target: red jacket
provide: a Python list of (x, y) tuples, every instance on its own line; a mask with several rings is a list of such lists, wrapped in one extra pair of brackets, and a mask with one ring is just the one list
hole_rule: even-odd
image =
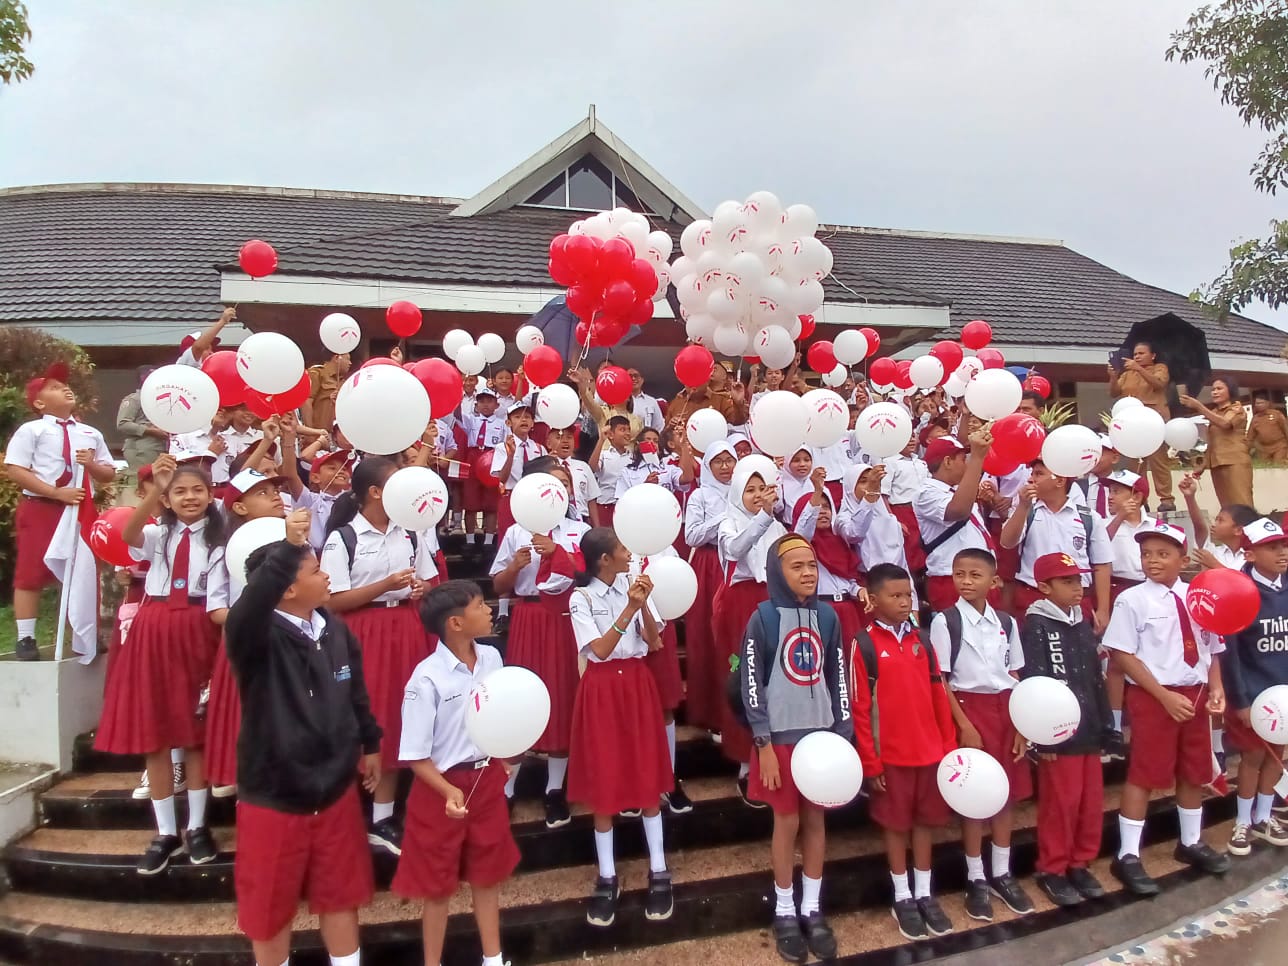
[(873, 642), (877, 663), (875, 689), (869, 686), (870, 676), (857, 643), (850, 643), (851, 697), (857, 747), (867, 777), (882, 774), (885, 765), (916, 767), (938, 764), (942, 757), (959, 747), (947, 692), (932, 648), (922, 641), (918, 629), (912, 627), (900, 638), (883, 626), (874, 622), (865, 629)]

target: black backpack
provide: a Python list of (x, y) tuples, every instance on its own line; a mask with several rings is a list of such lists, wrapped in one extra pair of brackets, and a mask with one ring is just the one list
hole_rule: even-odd
[[(950, 663), (948, 669), (950, 676), (960, 653), (963, 634), (963, 621), (961, 613), (955, 604), (942, 612), (945, 619), (950, 639)], [(994, 609), (1003, 629), (1009, 637), (1013, 633), (1015, 626), (1014, 618), (1008, 613), (999, 609)]]
[[(351, 570), (354, 562), (356, 550), (356, 532), (350, 523), (337, 528), (336, 532), (339, 533), (341, 541), (346, 551), (348, 563)], [(411, 545), (413, 562), (418, 550), (418, 542), (417, 535), (411, 531), (405, 531)]]
[[(730, 656), (730, 673), (726, 680), (726, 698), (735, 719), (745, 727), (748, 723), (743, 703), (740, 667), (741, 654)], [(777, 606), (771, 601), (763, 601), (757, 607), (756, 612), (759, 616), (763, 631), (770, 640), (777, 640), (779, 635), (779, 616)], [(817, 608), (820, 638), (825, 641), (830, 639), (833, 629), (839, 629), (839, 620), (831, 606)]]

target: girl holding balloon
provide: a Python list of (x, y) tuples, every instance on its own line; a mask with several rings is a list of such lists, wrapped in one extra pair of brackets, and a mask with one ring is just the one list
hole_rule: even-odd
[(652, 429), (644, 429), (636, 436), (632, 459), (622, 469), (616, 484), (615, 500), (620, 500), (627, 490), (640, 483), (657, 483), (676, 493), (688, 487), (694, 479), (692, 452), (686, 446), (682, 448), (678, 465), (667, 462), (667, 455), (662, 452), (660, 433)]

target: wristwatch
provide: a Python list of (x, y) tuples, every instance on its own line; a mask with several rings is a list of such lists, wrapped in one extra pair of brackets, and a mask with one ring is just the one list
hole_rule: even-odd
[(758, 736), (753, 739), (754, 746), (758, 749), (762, 749), (766, 747), (770, 744), (770, 738), (766, 736)]

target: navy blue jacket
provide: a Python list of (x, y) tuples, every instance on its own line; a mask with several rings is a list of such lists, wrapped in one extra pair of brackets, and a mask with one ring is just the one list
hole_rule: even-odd
[[(1226, 650), (1219, 656), (1228, 707), (1237, 710), (1248, 708), (1265, 689), (1275, 685), (1288, 684), (1288, 576), (1281, 578), (1281, 589), (1276, 591), (1252, 577), (1261, 598), (1260, 612), (1251, 625), (1242, 632), (1225, 637)], [(1252, 564), (1244, 567), (1244, 573), (1252, 575)]]

